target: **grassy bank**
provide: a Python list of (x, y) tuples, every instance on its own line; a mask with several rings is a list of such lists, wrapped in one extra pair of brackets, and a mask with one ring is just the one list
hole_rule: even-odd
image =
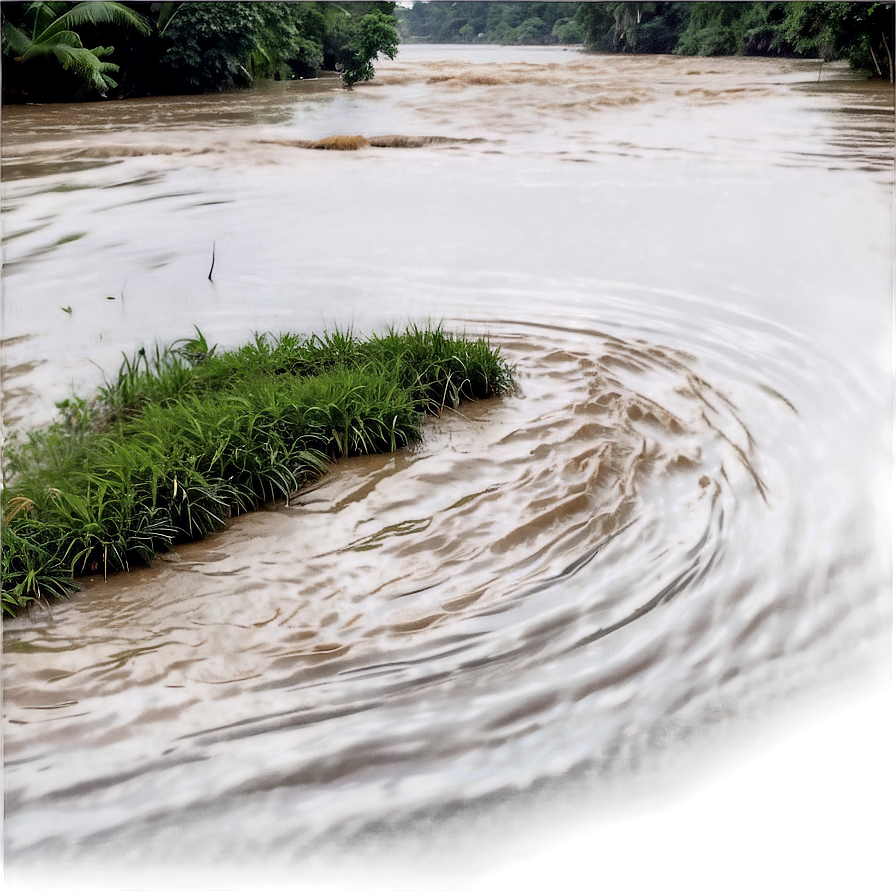
[(438, 328), (412, 329), (363, 340), (341, 331), (321, 336), (260, 336), (237, 350), (221, 351), (209, 346), (200, 332), (165, 349), (143, 350), (123, 362), (116, 379), (105, 384), (92, 399), (71, 399), (60, 404), (60, 418), (52, 425), (6, 447), (2, 506), (2, 605), (4, 614), (14, 614), (34, 600), (65, 595), (77, 589), (75, 576), (124, 570), (136, 563), (145, 564), (175, 543), (199, 539), (223, 527), (229, 517), (286, 497), (324, 473), (330, 460), (345, 456), (390, 451), (419, 439), (423, 417), (460, 402), (503, 393), (511, 386), (511, 370), (487, 341), (456, 338)]

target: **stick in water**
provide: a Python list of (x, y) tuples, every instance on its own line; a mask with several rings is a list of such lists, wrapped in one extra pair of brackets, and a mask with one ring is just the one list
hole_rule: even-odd
[(213, 249), (211, 266), (209, 272), (208, 277), (209, 281), (212, 281), (212, 273), (214, 268), (215, 260), (215, 248), (217, 244), (213, 243)]

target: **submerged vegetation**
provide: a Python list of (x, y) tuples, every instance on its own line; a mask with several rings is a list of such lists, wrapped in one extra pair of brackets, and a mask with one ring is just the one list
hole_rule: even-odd
[(292, 494), (324, 473), (330, 461), (341, 457), (394, 450), (420, 439), (423, 416), (460, 403), (503, 393), (511, 387), (511, 369), (486, 340), (455, 337), (438, 328), (395, 331), (365, 341), (340, 331), (322, 336), (260, 336), (237, 350), (219, 351), (198, 332), (194, 338), (125, 358), (115, 379), (105, 383), (91, 400), (75, 398), (62, 402), (58, 421), (6, 449), (2, 506), (2, 608), (11, 616), (34, 600), (61, 596), (77, 589), (74, 576), (126, 570), (134, 563), (147, 563), (176, 543), (198, 539), (224, 527), (230, 517)]

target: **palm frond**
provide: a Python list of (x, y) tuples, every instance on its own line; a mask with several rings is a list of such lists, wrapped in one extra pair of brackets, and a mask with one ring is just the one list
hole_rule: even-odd
[(63, 2), (32, 2), (26, 5), (26, 15), (29, 19), (31, 23), (32, 34), (30, 39), (34, 40), (37, 34), (41, 32), (61, 14), (65, 11), (66, 4)]
[(159, 36), (163, 36), (168, 27), (183, 7), (183, 2), (162, 2), (157, 15), (157, 27)]
[(82, 2), (67, 10), (63, 3), (31, 3), (27, 10), (34, 24), (34, 35), (30, 40), (25, 32), (5, 22), (2, 33), (4, 54), (12, 55), (21, 63), (36, 58), (52, 56), (68, 71), (72, 72), (101, 94), (117, 85), (110, 73), (118, 71), (118, 66), (101, 60), (113, 52), (113, 47), (85, 48), (76, 28), (83, 25), (111, 24), (147, 35), (151, 32), (150, 22), (143, 16), (118, 2)]
[[(116, 64), (102, 61), (94, 51), (78, 46), (73, 46), (63, 42), (47, 45), (47, 52), (53, 55), (65, 70), (71, 70), (102, 93), (115, 87), (117, 83), (106, 73), (111, 72), (117, 72), (119, 68)], [(108, 52), (106, 48), (98, 48), (104, 55)]]
[(54, 33), (40, 42), (33, 42), (22, 55), (22, 61), (27, 61), (32, 58), (52, 53), (55, 54), (55, 48), (60, 46), (72, 49), (84, 49), (80, 37), (76, 32), (65, 30)]
[(81, 25), (115, 24), (121, 27), (133, 29), (144, 35), (151, 34), (151, 26), (148, 20), (143, 16), (120, 3), (114, 2), (82, 2), (58, 17), (36, 38), (35, 42), (42, 42), (57, 32), (70, 30)]
[(2, 51), (4, 55), (8, 55), (17, 59), (23, 55), (28, 49), (32, 42), (30, 38), (19, 28), (4, 20), (2, 27)]

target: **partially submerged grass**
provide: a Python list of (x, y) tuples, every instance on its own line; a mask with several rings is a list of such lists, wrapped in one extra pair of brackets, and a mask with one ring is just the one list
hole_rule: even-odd
[(317, 149), (345, 151), (357, 150), (365, 146), (369, 145), (367, 139), (360, 135), (331, 135), (310, 144), (310, 148)]
[(6, 449), (2, 506), (2, 608), (10, 616), (37, 599), (62, 596), (76, 589), (75, 576), (125, 570), (135, 563), (147, 563), (175, 543), (198, 539), (223, 527), (231, 516), (289, 496), (324, 473), (330, 460), (345, 456), (390, 451), (419, 439), (423, 417), (464, 401), (503, 393), (511, 386), (511, 369), (485, 340), (460, 339), (437, 328), (411, 329), (363, 340), (339, 331), (321, 336), (261, 335), (237, 350), (219, 351), (198, 332), (194, 338), (125, 358), (115, 380), (105, 383), (91, 400), (73, 398), (61, 403), (59, 420)]

